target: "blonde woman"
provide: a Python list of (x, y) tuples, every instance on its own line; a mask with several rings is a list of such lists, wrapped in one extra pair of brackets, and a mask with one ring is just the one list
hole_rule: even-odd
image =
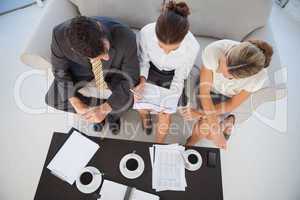
[(219, 40), (207, 46), (202, 53), (202, 57), (203, 65), (200, 71), (200, 94), (199, 96), (202, 109), (201, 111), (191, 108), (187, 108), (182, 111), (182, 115), (187, 120), (200, 119), (193, 127), (192, 136), (188, 138), (187, 145), (193, 145), (203, 138), (211, 139), (219, 148), (226, 148), (226, 142), (229, 138), (235, 121), (234, 115), (230, 115), (221, 121), (222, 116), (231, 112), (247, 99), (252, 93), (262, 88), (267, 76), (266, 68), (269, 66), (273, 52), (272, 47), (266, 42), (259, 40), (251, 40), (243, 42), (239, 42), (230, 40)]

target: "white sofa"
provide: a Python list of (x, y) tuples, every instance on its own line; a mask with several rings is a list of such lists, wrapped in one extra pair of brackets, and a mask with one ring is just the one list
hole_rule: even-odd
[[(272, 6), (272, 0), (186, 0), (191, 9), (192, 13), (190, 17), (191, 26), (191, 30), (197, 37), (202, 50), (210, 43), (219, 39), (232, 39), (240, 41), (250, 38), (256, 38), (265, 40), (272, 44), (275, 51), (271, 65), (269, 68), (269, 79), (263, 89), (253, 94), (251, 98), (240, 106), (235, 112), (239, 123), (246, 120), (256, 108), (264, 102), (271, 101), (282, 98), (286, 96), (286, 85), (284, 77), (285, 70), (282, 68), (277, 50), (272, 35), (268, 21)], [(119, 19), (121, 21), (126, 23), (138, 33), (138, 29), (151, 22), (155, 21), (159, 14), (162, 0), (48, 0), (44, 13), (25, 50), (21, 57), (22, 62), (36, 69), (46, 70), (51, 67), (50, 58), (50, 46), (52, 30), (54, 26), (66, 20), (79, 15), (94, 16), (107, 16)], [(188, 92), (191, 104), (195, 106), (195, 85), (199, 71), (198, 67), (201, 66), (200, 52), (197, 61), (188, 81)]]

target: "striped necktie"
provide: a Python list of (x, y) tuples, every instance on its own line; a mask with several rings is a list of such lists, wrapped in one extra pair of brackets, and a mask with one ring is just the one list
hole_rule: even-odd
[(102, 67), (102, 63), (100, 59), (93, 59), (92, 61), (91, 59), (92, 70), (94, 74), (95, 78), (96, 86), (99, 90), (108, 89), (108, 87), (104, 79), (103, 69)]

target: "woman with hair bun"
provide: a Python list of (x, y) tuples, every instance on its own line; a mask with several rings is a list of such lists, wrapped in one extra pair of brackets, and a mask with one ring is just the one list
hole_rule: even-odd
[(262, 88), (264, 83), (267, 78), (267, 73), (266, 69), (269, 65), (273, 54), (273, 49), (267, 42), (260, 40), (249, 40), (244, 42), (240, 42), (229, 40), (219, 40), (207, 46), (202, 53), (202, 58), (203, 64), (200, 71), (200, 94), (199, 96), (202, 109), (201, 111), (187, 107), (182, 113), (183, 117), (187, 120), (196, 119), (200, 120), (193, 126), (192, 136), (188, 138), (187, 145), (193, 145), (203, 138), (211, 139), (219, 148), (226, 148), (226, 142), (229, 138), (235, 121), (234, 115), (230, 115), (221, 120), (224, 116), (231, 112), (241, 104), (254, 92)]
[[(161, 87), (167, 88), (172, 95), (176, 91), (181, 94), (184, 86), (184, 81), (188, 76), (195, 62), (200, 46), (193, 34), (189, 31), (190, 27), (188, 17), (190, 10), (187, 4), (184, 2), (169, 1), (164, 4), (160, 15), (158, 18), (156, 23), (151, 23), (142, 28), (140, 32), (139, 51), (139, 58), (141, 70), (140, 84), (134, 89), (137, 94), (142, 94), (146, 81)], [(160, 112), (159, 111), (156, 134), (156, 142), (163, 143), (168, 132), (170, 124), (170, 113)], [(147, 134), (151, 134), (152, 130), (152, 122), (149, 109), (138, 109), (142, 122), (142, 126)], [(135, 100), (139, 97), (135, 95)]]

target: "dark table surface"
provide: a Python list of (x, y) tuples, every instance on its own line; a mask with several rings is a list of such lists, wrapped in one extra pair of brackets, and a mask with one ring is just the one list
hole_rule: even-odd
[[(186, 171), (187, 186), (186, 191), (165, 191), (156, 193), (152, 188), (152, 169), (150, 161), (149, 148), (154, 143), (132, 141), (93, 137), (87, 137), (100, 145), (100, 149), (96, 153), (87, 166), (93, 166), (99, 169), (104, 175), (104, 179), (113, 181), (133, 187), (160, 196), (161, 200), (223, 200), (222, 181), (221, 172), (220, 153), (219, 149), (198, 147), (187, 147), (196, 150), (202, 155), (203, 163), (200, 169), (194, 172)], [(78, 191), (75, 184), (71, 185), (63, 181), (51, 174), (50, 170), (46, 169), (48, 164), (71, 134), (57, 133), (56, 131), (53, 135), (51, 143), (38, 186), (35, 196), (35, 200), (89, 200), (96, 199), (94, 194), (84, 194)], [(119, 162), (123, 156), (134, 151), (144, 158), (145, 166), (145, 171), (138, 179), (129, 180), (122, 176), (119, 170)], [(207, 167), (207, 152), (212, 151), (217, 153), (217, 166), (214, 168)], [(81, 149), (85, 147), (77, 147)], [(73, 128), (70, 133), (74, 130)]]

